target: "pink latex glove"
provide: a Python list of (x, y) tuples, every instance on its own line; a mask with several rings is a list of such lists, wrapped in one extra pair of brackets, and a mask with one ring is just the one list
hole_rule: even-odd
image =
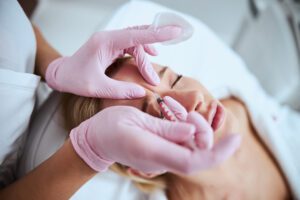
[(98, 32), (92, 35), (90, 39), (73, 55), (69, 57), (62, 57), (51, 62), (46, 71), (46, 75), (45, 79), (49, 86), (56, 90), (63, 92), (67, 92), (83, 96), (91, 97), (114, 98), (133, 98), (145, 96), (145, 90), (140, 86), (136, 84), (114, 80), (105, 75), (105, 70), (118, 58), (123, 56), (127, 53), (131, 55), (135, 58), (139, 70), (144, 79), (151, 84), (156, 85), (160, 82), (159, 78), (146, 56), (146, 52), (151, 55), (157, 55), (156, 49), (148, 44), (152, 43), (165, 41), (173, 39), (180, 35), (181, 28), (174, 26), (166, 26), (155, 30), (145, 25), (119, 30)]
[[(105, 109), (89, 119), (83, 122), (76, 128), (71, 131), (70, 137), (74, 148), (78, 155), (93, 169), (97, 171), (105, 171), (112, 163), (117, 162), (143, 172), (148, 173), (157, 173), (163, 171), (169, 171), (177, 173), (191, 173), (200, 170), (207, 169), (222, 162), (234, 153), (240, 143), (240, 138), (235, 135), (230, 136), (223, 140), (210, 150), (204, 150), (198, 149), (194, 151), (175, 143), (182, 143), (187, 141), (194, 137), (195, 125), (182, 122), (173, 122), (157, 118), (149, 115), (133, 107), (123, 106), (114, 106)], [(195, 115), (200, 115), (196, 113), (190, 116), (193, 120)], [(196, 120), (192, 121), (197, 124)]]
[(194, 141), (197, 147), (201, 149), (211, 149), (213, 146), (214, 139), (214, 135), (213, 130), (207, 121), (203, 116), (199, 114), (195, 114), (195, 112), (193, 112), (188, 115), (187, 111), (186, 110), (181, 104), (171, 97), (167, 96), (166, 96), (164, 97), (163, 98), (164, 102), (180, 121), (186, 121), (186, 122), (194, 124), (196, 127), (196, 129)]

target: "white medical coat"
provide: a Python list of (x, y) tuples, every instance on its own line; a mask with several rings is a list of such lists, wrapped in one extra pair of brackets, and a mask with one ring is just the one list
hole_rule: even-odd
[(40, 77), (33, 74), (35, 61), (36, 47), (36, 42), (33, 30), (30, 22), (27, 18), (24, 12), (16, 0), (11, 0), (7, 1), (0, 1), (0, 188), (3, 187), (15, 179), (15, 170), (18, 158), (22, 149), (23, 144), (26, 137), (26, 132), (35, 103), (35, 93), (40, 80)]

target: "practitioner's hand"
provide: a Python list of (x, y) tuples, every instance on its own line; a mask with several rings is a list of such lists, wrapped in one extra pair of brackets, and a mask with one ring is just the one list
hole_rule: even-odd
[(143, 172), (148, 173), (158, 173), (164, 171), (169, 171), (177, 173), (191, 173), (200, 170), (204, 170), (222, 162), (234, 153), (240, 142), (240, 138), (235, 135), (230, 136), (218, 144), (210, 150), (204, 150), (198, 149), (194, 151), (177, 144), (186, 142), (193, 138), (195, 133), (198, 128), (196, 116), (194, 118), (195, 113), (188, 116), (195, 125), (182, 122), (172, 122), (154, 117), (142, 112), (136, 108), (124, 106), (113, 106), (105, 109), (89, 119), (83, 122), (76, 128), (71, 131), (70, 138), (75, 150), (82, 159), (92, 168), (97, 171), (102, 171), (107, 169), (112, 163), (117, 162)]
[[(186, 110), (181, 104), (171, 97), (167, 96), (166, 96), (164, 97), (163, 98), (164, 102), (180, 121), (186, 121), (186, 122), (194, 124), (196, 127), (195, 137), (193, 142), (194, 142), (197, 147), (201, 149), (211, 149), (213, 145), (214, 139), (213, 129), (211, 127), (207, 121), (202, 115), (198, 114), (195, 113), (197, 112), (191, 112), (189, 115)], [(187, 144), (188, 147), (191, 144)]]
[(83, 96), (92, 97), (117, 98), (130, 98), (141, 97), (145, 95), (144, 89), (136, 84), (114, 80), (105, 75), (105, 70), (118, 58), (123, 56), (127, 53), (134, 57), (141, 75), (151, 84), (156, 85), (161, 81), (147, 58), (146, 53), (153, 55), (157, 55), (156, 51), (150, 43), (166, 41), (176, 38), (181, 32), (181, 28), (174, 26), (166, 26), (155, 30), (148, 27), (150, 26), (139, 26), (120, 30), (106, 31), (94, 33), (91, 37), (75, 54), (70, 57), (62, 57), (55, 60), (48, 66), (46, 73), (46, 80), (50, 87), (59, 91), (72, 93)]
[[(180, 121), (184, 121), (195, 125), (196, 129), (193, 142), (194, 142), (197, 148), (196, 152), (198, 152), (201, 156), (201, 161), (200, 165), (204, 168), (209, 168), (220, 163), (232, 155), (239, 146), (240, 144), (240, 136), (236, 134), (231, 134), (224, 138), (220, 141), (214, 147), (214, 135), (213, 130), (207, 121), (203, 116), (196, 112), (187, 113), (186, 109), (177, 101), (171, 97), (166, 96), (163, 98), (165, 103)], [(190, 141), (184, 145), (190, 147)]]

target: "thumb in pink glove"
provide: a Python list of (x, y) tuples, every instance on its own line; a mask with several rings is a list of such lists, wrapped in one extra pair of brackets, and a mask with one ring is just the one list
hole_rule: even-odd
[(132, 98), (141, 97), (145, 95), (144, 89), (136, 84), (114, 80), (105, 75), (105, 71), (116, 59), (123, 56), (127, 53), (131, 55), (135, 58), (139, 70), (145, 80), (154, 85), (158, 84), (160, 81), (158, 76), (147, 58), (146, 53), (153, 55), (157, 54), (154, 48), (148, 44), (152, 43), (166, 41), (176, 38), (181, 32), (181, 28), (174, 26), (167, 26), (157, 29), (153, 29), (148, 26), (139, 26), (126, 29), (98, 32), (92, 35), (90, 39), (73, 55), (69, 57), (62, 57), (51, 62), (46, 71), (46, 80), (50, 87), (59, 91), (72, 93), (82, 96), (108, 98)]

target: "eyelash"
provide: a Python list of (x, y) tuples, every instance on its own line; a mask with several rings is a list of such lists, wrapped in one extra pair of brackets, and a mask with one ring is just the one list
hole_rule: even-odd
[(181, 75), (177, 75), (177, 78), (176, 79), (171, 86), (172, 89), (176, 84), (183, 76)]

